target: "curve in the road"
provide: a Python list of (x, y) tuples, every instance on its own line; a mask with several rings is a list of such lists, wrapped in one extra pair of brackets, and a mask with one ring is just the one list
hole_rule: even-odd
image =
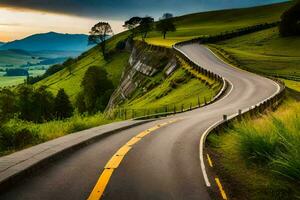
[(224, 97), (212, 104), (192, 111), (165, 118), (123, 131), (117, 134), (104, 138), (100, 141), (83, 148), (55, 162), (35, 175), (24, 180), (11, 189), (0, 195), (0, 199), (31, 199), (84, 199), (88, 197), (108, 161), (120, 147), (137, 134), (153, 126), (167, 121), (171, 118), (182, 118), (182, 120), (156, 130), (135, 145), (122, 161), (111, 177), (102, 197), (104, 199), (199, 199), (210, 199), (206, 186), (205, 175), (199, 166), (199, 138), (204, 138), (212, 126), (222, 120), (224, 114), (231, 116), (236, 114), (239, 109), (244, 110), (274, 95), (278, 90), (278, 86), (274, 81), (230, 66), (223, 62), (204, 46), (197, 44), (189, 44), (178, 47), (186, 56), (198, 65), (223, 77), (232, 84), (231, 91)]

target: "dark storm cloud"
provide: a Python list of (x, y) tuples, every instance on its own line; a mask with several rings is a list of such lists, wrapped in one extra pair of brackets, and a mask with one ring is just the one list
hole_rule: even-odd
[(123, 19), (130, 16), (137, 15), (143, 16), (146, 15), (158, 16), (163, 12), (172, 12), (178, 15), (191, 12), (197, 12), (207, 10), (211, 10), (229, 8), (252, 6), (277, 2), (281, 2), (283, 0), (0, 0), (0, 6), (38, 10), (50, 12), (62, 13), (80, 16), (98, 18)]

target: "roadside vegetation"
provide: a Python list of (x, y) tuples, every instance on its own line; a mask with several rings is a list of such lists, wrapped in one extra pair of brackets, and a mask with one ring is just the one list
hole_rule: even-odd
[(300, 86), (297, 91), (289, 91), (289, 96), (279, 108), (276, 112), (271, 112), (258, 118), (253, 118), (245, 119), (241, 122), (235, 122), (223, 132), (219, 134), (210, 134), (208, 139), (216, 167), (219, 174), (230, 190), (232, 199), (286, 199), (299, 199), (300, 161), (299, 155), (300, 149), (300, 119), (299, 115), (300, 109)]
[[(257, 73), (270, 76), (280, 77), (285, 82), (287, 89), (287, 97), (275, 112), (269, 111), (263, 115), (252, 118), (245, 118), (241, 122), (235, 121), (221, 133), (213, 133), (209, 135), (208, 140), (210, 152), (212, 154), (218, 174), (223, 180), (230, 194), (231, 199), (281, 199), (299, 199), (300, 195), (299, 189), (300, 177), (300, 120), (299, 116), (300, 108), (300, 75), (299, 71), (300, 57), (300, 39), (299, 24), (293, 23), (295, 20), (299, 22), (300, 16), (300, 12), (295, 12), (296, 7), (299, 9), (300, 2), (285, 12), (281, 18), (285, 18), (292, 10), (294, 18), (289, 18), (292, 23), (284, 19), (280, 25), (280, 29), (273, 28), (246, 35), (214, 44), (208, 46), (226, 61), (238, 67)], [(289, 24), (287, 29), (283, 31), (284, 22)], [(291, 23), (294, 27), (290, 27)]]
[(34, 145), (66, 135), (72, 133), (94, 127), (101, 125), (110, 123), (119, 120), (117, 119), (112, 120), (108, 119), (103, 113), (99, 113), (92, 115), (82, 115), (76, 114), (69, 118), (62, 120), (55, 120), (49, 121), (42, 123), (37, 123), (21, 120), (17, 118), (12, 119), (7, 122), (1, 126), (0, 143), (0, 156), (2, 156)]

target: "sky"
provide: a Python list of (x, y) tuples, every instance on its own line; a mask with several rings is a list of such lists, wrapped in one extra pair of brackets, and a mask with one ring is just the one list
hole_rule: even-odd
[(122, 26), (124, 21), (132, 16), (151, 16), (157, 19), (162, 13), (171, 12), (176, 16), (189, 13), (213, 10), (254, 6), (279, 2), (283, 0), (0, 0), (0, 41), (10, 41), (23, 38), (32, 34), (49, 32), (51, 31), (65, 33), (81, 33), (88, 34), (90, 28), (99, 21), (108, 21), (112, 27), (115, 34), (124, 30)]

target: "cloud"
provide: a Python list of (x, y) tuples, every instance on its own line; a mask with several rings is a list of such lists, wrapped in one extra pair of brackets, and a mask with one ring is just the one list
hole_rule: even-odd
[(0, 0), (0, 6), (14, 8), (30, 9), (35, 10), (73, 15), (92, 18), (113, 19), (124, 19), (134, 15), (144, 16), (149, 15), (156, 17), (160, 16), (164, 12), (172, 12), (177, 15), (193, 12), (197, 12), (207, 10), (222, 9), (227, 8), (251, 6), (264, 4), (277, 2), (281, 2), (283, 0), (208, 0), (210, 1), (204, 0)]
[(20, 26), (20, 24), (18, 23), (1, 23), (0, 21), (0, 26)]

